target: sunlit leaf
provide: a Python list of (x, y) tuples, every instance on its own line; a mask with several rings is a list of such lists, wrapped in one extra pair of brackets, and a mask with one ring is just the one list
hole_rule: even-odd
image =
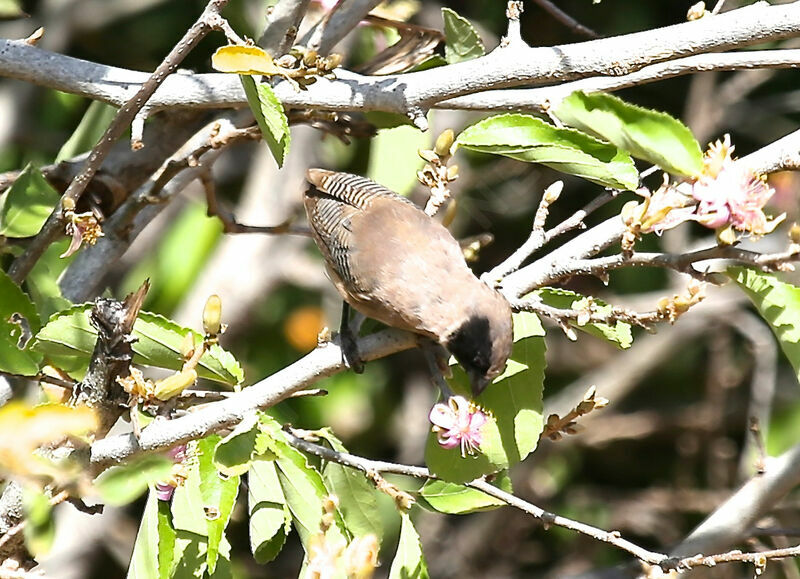
[[(502, 501), (475, 489), (469, 488), (463, 485), (437, 480), (429, 480), (422, 487), (419, 492), (430, 507), (439, 512), (450, 514), (466, 514), (474, 512), (490, 510), (507, 504)], [(505, 471), (499, 474), (493, 484), (511, 493), (511, 480)]]
[(19, 18), (26, 16), (26, 14), (22, 9), (20, 3), (16, 0), (0, 0), (0, 20), (7, 20)]
[(255, 449), (256, 441), (259, 431), (259, 421), (257, 413), (252, 413), (247, 416), (226, 436), (218, 444), (214, 452), (214, 463), (217, 469), (226, 476), (240, 476), (248, 471)]
[(499, 115), (487, 118), (465, 129), (456, 140), (458, 146), (481, 152), (497, 154), (528, 162), (539, 163), (565, 173), (575, 175), (604, 186), (616, 189), (635, 189), (639, 182), (639, 175), (629, 155), (616, 147), (573, 129), (556, 127), (533, 116), (515, 113)]
[[(378, 509), (376, 490), (374, 484), (370, 482), (362, 471), (344, 466), (335, 462), (325, 461), (322, 471), (323, 477), (327, 487), (339, 500), (339, 508), (349, 531), (355, 536), (362, 537), (371, 534), (375, 536), (380, 540), (383, 535), (383, 526), (380, 517), (376, 516)], [(317, 432), (336, 452), (347, 452), (347, 450), (338, 438), (328, 429), (324, 429)]]
[(166, 579), (169, 575), (174, 544), (174, 529), (163, 520), (162, 509), (165, 509), (168, 517), (168, 505), (158, 500), (155, 491), (151, 490), (149, 493), (136, 538), (130, 565), (128, 570), (127, 579)]
[(460, 62), (473, 59), (484, 55), (485, 49), (479, 35), (470, 22), (449, 8), (442, 8), (442, 14), (444, 22), (444, 30), (446, 39), (445, 50), (445, 58), (448, 64)]
[(112, 467), (106, 470), (95, 479), (94, 485), (105, 503), (117, 506), (123, 505), (131, 502), (137, 498), (150, 486), (169, 477), (173, 464), (171, 460), (164, 456), (158, 455), (149, 455), (122, 465)]
[(264, 83), (256, 83), (251, 76), (241, 75), (241, 80), (248, 102), (263, 136), (279, 167), (283, 166), (290, 145), (290, 136), (288, 120), (282, 104), (268, 84)]
[(15, 238), (22, 238), (36, 235), (60, 199), (60, 195), (44, 177), (39, 169), (28, 163), (11, 186), (0, 198), (0, 235)]
[(66, 436), (83, 436), (95, 430), (98, 424), (95, 411), (87, 407), (71, 407), (55, 404), (48, 404), (37, 406), (31, 406), (21, 401), (13, 401), (0, 408), (0, 471), (20, 474), (24, 475), (48, 470), (43, 466), (45, 458), (33, 454), (33, 451), (43, 444), (57, 441)]
[(249, 531), (251, 550), (257, 562), (264, 564), (274, 559), (282, 548), (291, 527), (291, 515), (279, 480), (275, 461), (271, 460), (255, 459), (248, 473), (248, 497)]
[[(306, 456), (289, 445), (282, 436), (280, 425), (268, 416), (262, 416), (262, 426), (272, 437), (269, 443), (269, 449), (274, 453), (278, 476), (294, 525), (307, 552), (310, 538), (320, 531), (320, 522), (323, 512), (323, 499), (330, 494), (319, 472), (307, 462)], [(334, 524), (327, 532), (347, 539), (344, 522), (337, 510)]]
[(37, 374), (42, 357), (39, 353), (31, 350), (28, 341), (32, 335), (40, 330), (40, 322), (37, 313), (29, 297), (10, 279), (6, 273), (0, 270), (0, 334), (0, 371), (27, 376), (31, 376)]
[(391, 129), (379, 130), (377, 134), (371, 141), (371, 147), (369, 164), (366, 176), (401, 195), (407, 195), (417, 183), (417, 170), (422, 168), (424, 163), (418, 154), (418, 150), (429, 146), (430, 136), (413, 126), (401, 126)]
[[(98, 335), (88, 318), (92, 304), (81, 304), (55, 314), (36, 336), (32, 348), (55, 362), (74, 360), (87, 366)], [(185, 361), (181, 354), (185, 336), (191, 332), (197, 344), (203, 339), (199, 333), (181, 326), (157, 314), (141, 312), (134, 325), (133, 334), (136, 340), (132, 345), (135, 363), (179, 371)], [(243, 378), (242, 368), (231, 354), (214, 343), (201, 359), (197, 369), (201, 377), (232, 385), (240, 383)]]
[(258, 46), (246, 45), (227, 45), (218, 48), (212, 56), (211, 62), (214, 69), (220, 72), (244, 75), (273, 75), (282, 73), (280, 68), (276, 65), (272, 56)]
[(220, 440), (219, 435), (211, 435), (197, 442), (196, 453), (200, 478), (200, 491), (203, 501), (203, 512), (207, 527), (207, 533), (208, 541), (206, 562), (210, 573), (214, 574), (219, 554), (220, 544), (234, 506), (239, 486), (239, 476), (225, 476), (217, 470), (214, 464), (214, 450)]
[[(523, 312), (514, 315), (514, 347), (506, 369), (477, 399), (477, 404), (490, 415), (490, 419), (481, 430), (482, 439), (479, 452), (473, 455), (461, 456), (459, 448), (445, 449), (438, 442), (435, 433), (429, 434), (425, 452), (426, 463), (432, 472), (444, 480), (456, 483), (465, 483), (486, 474), (498, 472), (521, 461), (536, 448), (543, 425), (542, 406), (545, 359), (544, 331), (539, 320), (534, 314)], [(455, 393), (466, 397), (470, 396), (470, 382), (461, 366), (453, 367), (453, 378), (449, 381)]]
[[(632, 344), (633, 338), (630, 324), (617, 320), (614, 325), (602, 323), (590, 323), (583, 325), (575, 323), (571, 326), (586, 333), (608, 340), (622, 349), (628, 349)], [(545, 304), (562, 309), (572, 309), (579, 308), (585, 297), (575, 292), (558, 288), (543, 288), (534, 292)], [(593, 312), (602, 315), (612, 312), (613, 307), (601, 300), (592, 297)]]
[(728, 268), (728, 274), (744, 291), (754, 304), (761, 316), (765, 319), (776, 336), (781, 347), (800, 381), (800, 287), (779, 280), (775, 275), (744, 268)]
[(429, 576), (419, 536), (411, 521), (409, 513), (401, 512), (402, 519), (400, 537), (396, 554), (392, 562), (389, 574), (389, 579), (427, 579)]
[(573, 93), (556, 106), (553, 111), (557, 118), (566, 124), (597, 136), (608, 141), (638, 158), (646, 160), (657, 165), (665, 171), (679, 175), (698, 176), (702, 169), (702, 150), (690, 130), (681, 122), (665, 113), (644, 108), (627, 103), (617, 97), (602, 93), (587, 94), (579, 91)]

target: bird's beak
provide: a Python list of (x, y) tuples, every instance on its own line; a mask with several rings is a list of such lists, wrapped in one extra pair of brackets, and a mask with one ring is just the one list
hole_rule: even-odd
[(476, 373), (469, 373), (470, 382), (472, 387), (473, 396), (476, 398), (484, 391), (491, 381), (490, 379), (483, 375), (480, 375)]

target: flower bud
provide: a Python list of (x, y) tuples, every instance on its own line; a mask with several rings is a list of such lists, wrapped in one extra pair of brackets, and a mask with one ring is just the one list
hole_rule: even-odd
[(311, 49), (307, 51), (303, 57), (303, 62), (307, 67), (311, 67), (317, 62), (318, 54), (316, 50)]
[(195, 382), (197, 378), (197, 372), (193, 369), (188, 369), (174, 374), (166, 378), (156, 382), (155, 387), (154, 395), (158, 400), (165, 401), (170, 399), (179, 394), (184, 390)]
[(203, 328), (207, 335), (214, 336), (218, 335), (221, 330), (221, 300), (218, 295), (212, 294), (207, 300), (203, 312)]
[(437, 155), (444, 157), (451, 155), (451, 148), (455, 139), (454, 133), (452, 129), (447, 129), (440, 134), (436, 141), (434, 149)]
[(419, 149), (418, 154), (422, 159), (429, 163), (431, 163), (437, 160), (438, 156), (433, 150), (425, 149)]
[(447, 181), (454, 181), (458, 176), (459, 169), (458, 165), (451, 165), (447, 170)]

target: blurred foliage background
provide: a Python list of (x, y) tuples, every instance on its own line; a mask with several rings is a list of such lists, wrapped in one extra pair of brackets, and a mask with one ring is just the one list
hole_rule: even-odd
[[(544, 440), (535, 454), (512, 471), (516, 493), (547, 509), (624, 535), (643, 546), (663, 551), (680, 539), (752, 472), (753, 454), (743, 452), (748, 439), (747, 410), (759, 381), (775, 372), (776, 387), (771, 422), (761, 425), (770, 454), (782, 452), (800, 438), (800, 393), (795, 376), (782, 359), (766, 326), (723, 289), (709, 297), (724, 304), (651, 335), (639, 331), (633, 349), (624, 352), (585, 334), (572, 344), (557, 327), (549, 326), (546, 408), (563, 392), (573, 404), (592, 383), (612, 404), (585, 421), (586, 431), (556, 443)], [(323, 326), (337, 328), (340, 303), (313, 244), (307, 239), (253, 235), (225, 236), (217, 219), (206, 216), (202, 189), (194, 183), (161, 212), (108, 274), (109, 293), (120, 298), (149, 277), (153, 285), (144, 307), (198, 328), (203, 302), (210, 293), (220, 294), (229, 329), (222, 342), (243, 363), (249, 384), (285, 366), (312, 349)], [(302, 220), (300, 203), (305, 166), (319, 166), (369, 175), (424, 202), (426, 191), (414, 179), (421, 162), (416, 153), (446, 127), (457, 131), (485, 115), (439, 110), (430, 113), (431, 131), (424, 135), (406, 127), (345, 144), (303, 125), (295, 127), (287, 166), (278, 172), (264, 144), (239, 145), (227, 150), (214, 167), (218, 195), (243, 224), (273, 225), (287, 218)], [(374, 458), (421, 464), (429, 410), (435, 396), (420, 353), (413, 351), (369, 364), (363, 376), (348, 372), (322, 382), (328, 396), (287, 401), (274, 410), (279, 419), (304, 429), (331, 426), (352, 452)], [(417, 521), (432, 577), (560, 577), (625, 561), (624, 554), (558, 527), (547, 530), (521, 512), (509, 508), (458, 518), (423, 511)], [(0, 23), (0, 36), (20, 39), (44, 25), (43, 48), (106, 64), (148, 71), (154, 68), (205, 7), (202, 0), (43, 0), (23, 3), (29, 18)], [(621, 91), (623, 99), (682, 117), (704, 144), (729, 132), (740, 156), (772, 141), (797, 127), (796, 71), (758, 71), (691, 75)], [(455, 185), (460, 204), (453, 230), (459, 238), (490, 232), (495, 242), (481, 251), (475, 270), (484, 271), (512, 252), (526, 238), (542, 189), (563, 175), (512, 160), (462, 152), (457, 157), (461, 176)], [(0, 80), (0, 172), (52, 163), (90, 105), (86, 99), (13, 81)], [(63, 524), (49, 565), (54, 577), (112, 577), (124, 574), (142, 504), (101, 519), (86, 517)], [(690, 1), (564, 0), (557, 5), (603, 37), (684, 22)], [(615, 304), (650, 309), (660, 297), (676, 292), (683, 282), (659, 270), (614, 271), (607, 286), (596, 279), (574, 279), (565, 285)], [(401, 0), (393, 8), (416, 7), (412, 22), (441, 29), (441, 6), (448, 6), (475, 23), (488, 49), (497, 45), (506, 25), (504, 3), (479, 0)], [(246, 531), (236, 513), (229, 532), (240, 577), (286, 577), (295, 575), (302, 559), (299, 543), (291, 545), (265, 569), (250, 559)], [(523, 36), (530, 45), (551, 45), (584, 40), (529, 1), (522, 18)], [(264, 22), (264, 0), (232, 0), (225, 13), (240, 34), (257, 37)], [(551, 210), (550, 224), (566, 218), (600, 191), (600, 187), (567, 176), (563, 197)], [(361, 27), (343, 42), (344, 66), (362, 61), (386, 40), (384, 33)], [(643, 241), (642, 248), (683, 249), (701, 240), (704, 231), (688, 228)], [(775, 208), (797, 218), (796, 175), (775, 175)], [(217, 33), (205, 39), (182, 64), (196, 72), (210, 72), (210, 53), (225, 41)], [(775, 512), (773, 527), (799, 527), (796, 496)], [(56, 258), (47, 259), (37, 291), (50, 286), (65, 265)], [(799, 577), (795, 563), (770, 565), (771, 576)], [(604, 207), (592, 222), (616, 214), (630, 194)], [(715, 569), (713, 577), (739, 577), (750, 570), (732, 566)], [(398, 525), (389, 500), (382, 505), (387, 525)], [(162, 112), (147, 123), (146, 134), (171, 114)], [(752, 541), (778, 547), (770, 537), (754, 537)]]

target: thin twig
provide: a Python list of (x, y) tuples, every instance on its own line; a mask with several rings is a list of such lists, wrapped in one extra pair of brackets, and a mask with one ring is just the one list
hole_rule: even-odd
[(46, 249), (58, 236), (62, 231), (66, 203), (74, 206), (117, 140), (131, 123), (139, 111), (146, 105), (148, 100), (167, 77), (175, 71), (184, 58), (212, 29), (210, 22), (219, 20), (219, 11), (227, 4), (229, 0), (210, 0), (202, 14), (170, 52), (133, 97), (122, 106), (102, 137), (89, 154), (81, 171), (72, 181), (54, 210), (24, 253), (14, 261), (9, 269), (8, 276), (18, 284), (22, 282)]
[(593, 39), (600, 37), (597, 33), (588, 27), (582, 24), (554, 4), (549, 0), (532, 0), (555, 19), (577, 34)]

